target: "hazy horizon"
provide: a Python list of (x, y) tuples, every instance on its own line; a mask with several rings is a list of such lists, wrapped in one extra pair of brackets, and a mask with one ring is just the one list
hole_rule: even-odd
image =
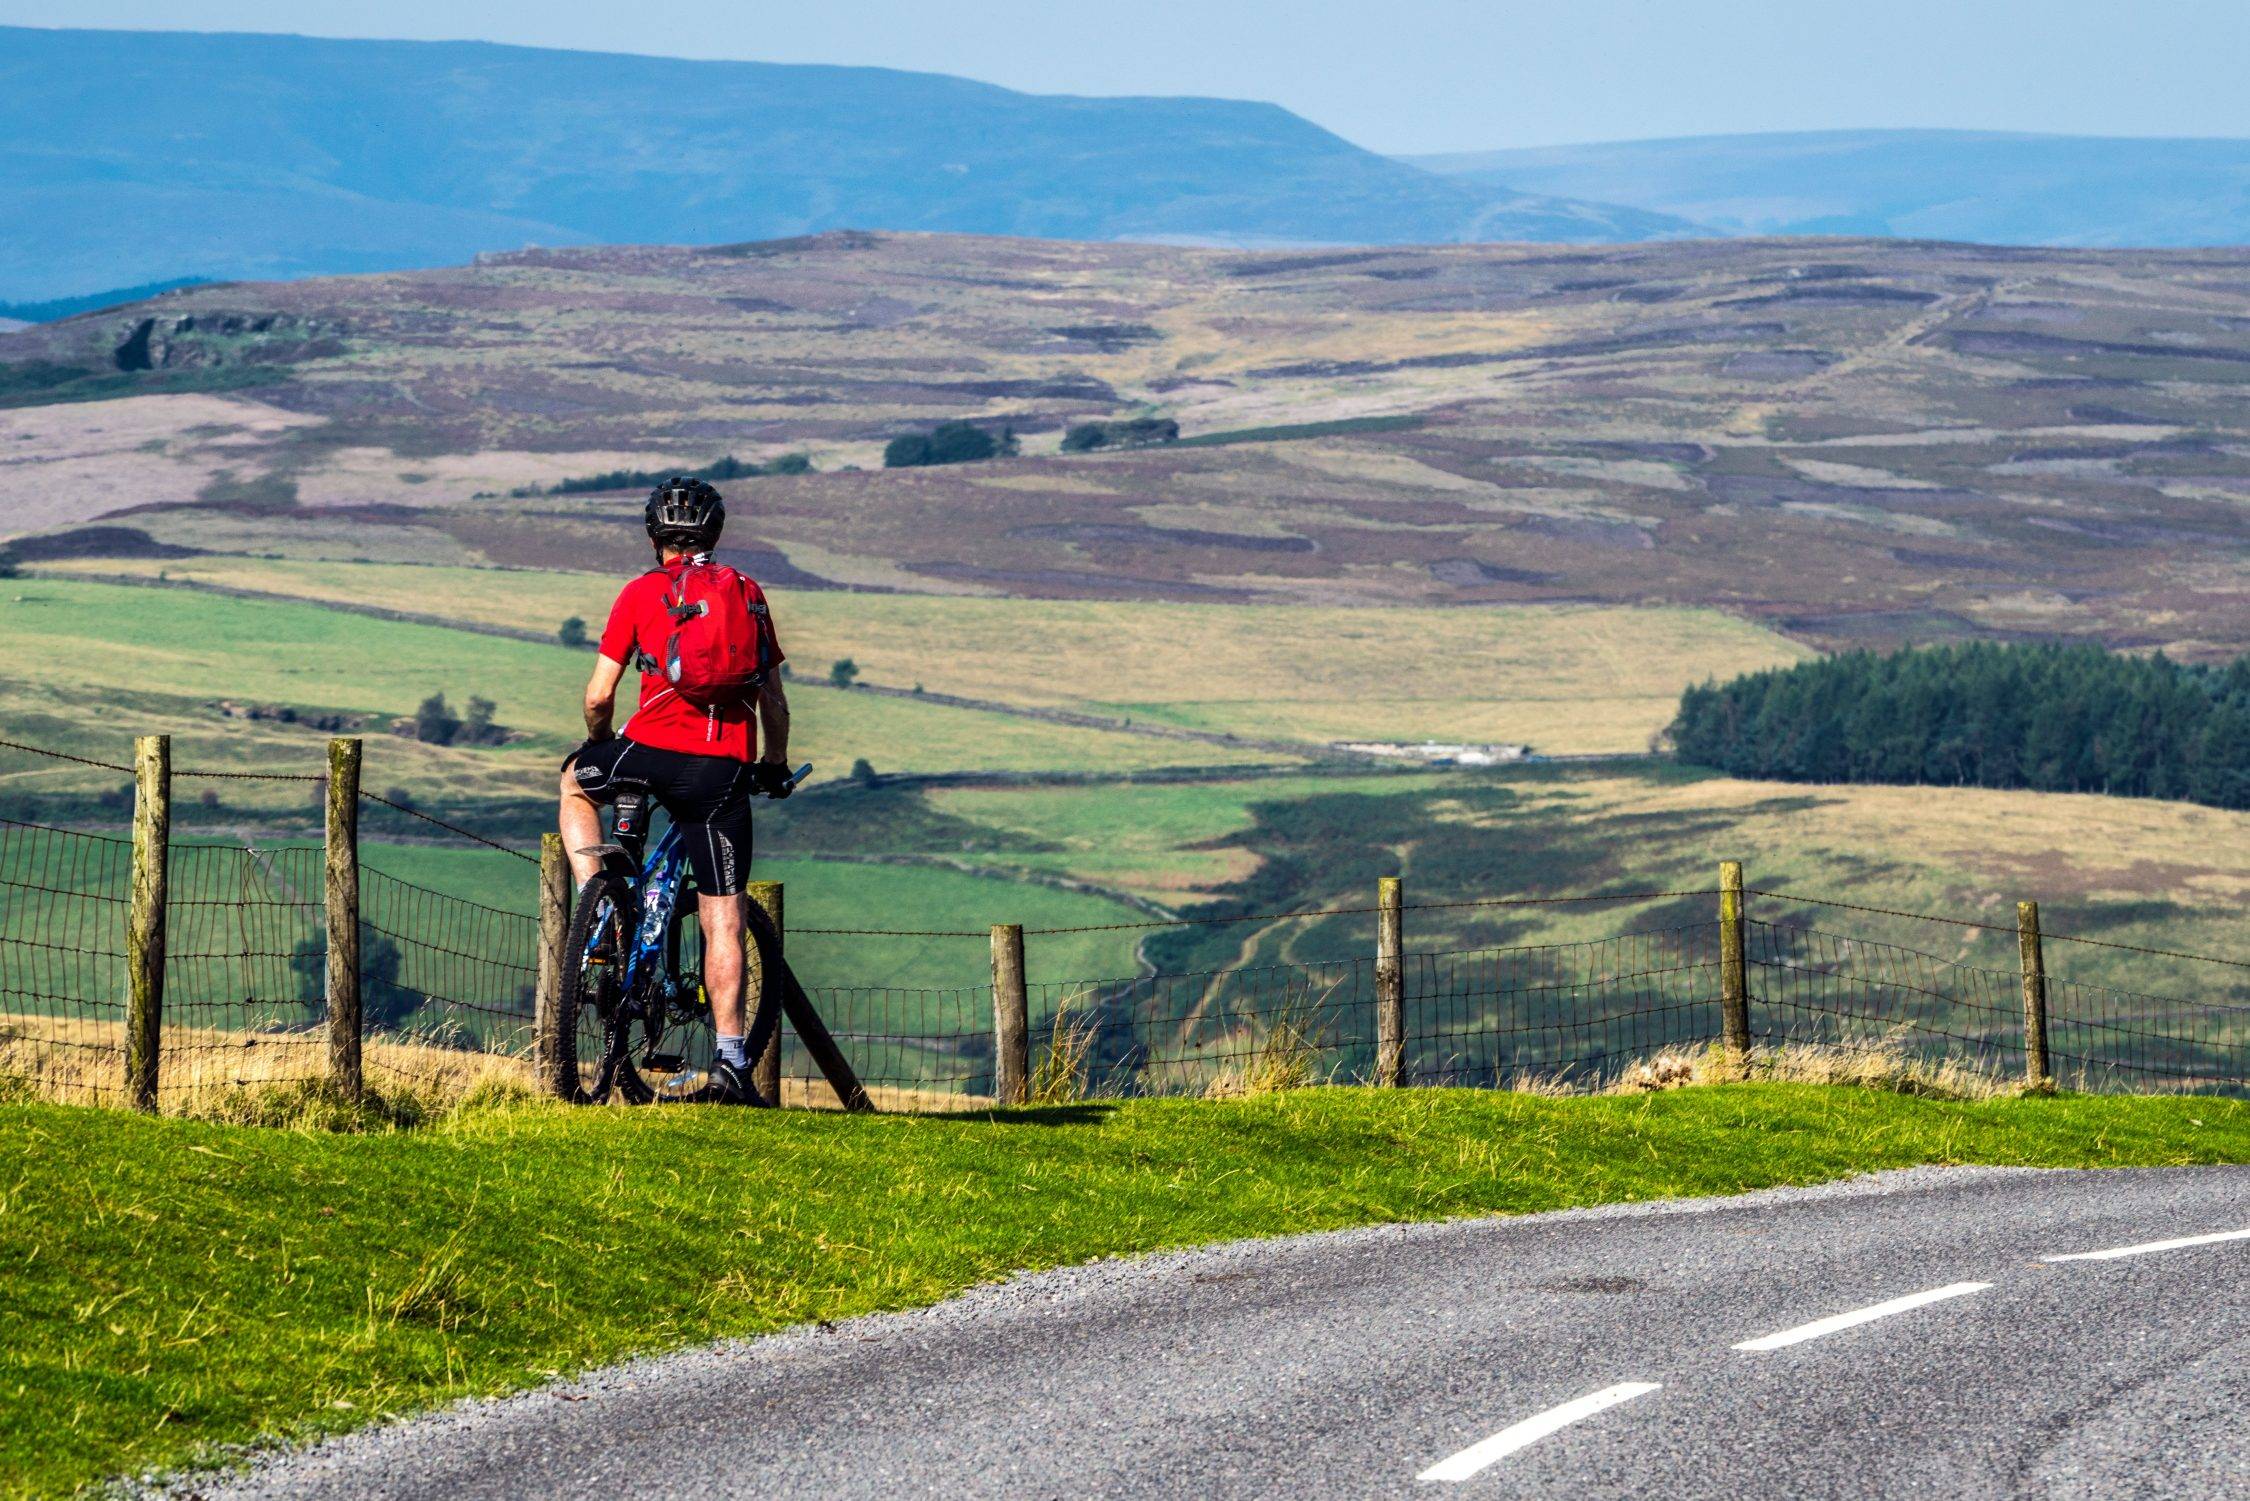
[(1569, 6), (1402, 0), (1388, 8), (1380, 47), (1367, 44), (1363, 7), (1332, 0), (1151, 1), (1129, 25), (1090, 5), (1001, 0), (951, 12), (902, 0), (866, 0), (786, 13), (753, 13), (712, 0), (653, 2), (624, 17), (609, 9), (507, 0), (396, 0), (379, 16), (323, 14), (280, 0), (81, 0), (60, 18), (53, 4), (0, 0), (0, 24), (64, 28), (252, 32), (376, 40), (465, 41), (676, 58), (878, 67), (961, 76), (1035, 94), (1199, 96), (1274, 102), (1364, 147), (1395, 154), (1437, 154), (1766, 133), (1913, 129), (2171, 139), (2250, 139), (2250, 95), (2236, 86), (2237, 59), (2250, 53), (2250, 8), (2192, 0), (2143, 6), (2126, 27), (2090, 0), (1990, 0), (1970, 6), (1903, 0), (1879, 14), (1834, 7), (1816, 15), (1783, 0), (1686, 0), (1654, 10), (1636, 0), (1585, 0)]

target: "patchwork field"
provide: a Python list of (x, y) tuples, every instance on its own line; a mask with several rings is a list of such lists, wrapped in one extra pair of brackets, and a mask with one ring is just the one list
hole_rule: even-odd
[[(64, 580), (18, 582), (0, 597), (0, 631), (14, 648), (0, 672), (0, 720), (10, 737), (103, 760), (129, 759), (131, 734), (161, 731), (174, 735), (177, 763), (206, 769), (318, 771), (326, 718), (372, 739), (366, 785), (444, 799), (546, 797), (559, 758), (584, 737), (576, 709), (591, 659), (584, 652), (412, 623), (375, 620), (309, 605)], [(1241, 760), (1221, 746), (1157, 740), (962, 708), (840, 692), (813, 681), (796, 686), (801, 727), (792, 750), (837, 778), (862, 756), (888, 771), (1128, 769)], [(495, 703), (495, 722), (516, 733), (506, 745), (474, 748), (425, 744), (388, 732), (427, 696), (442, 691), (457, 714), (474, 695)], [(112, 788), (116, 776), (0, 751), (0, 792), (30, 794)], [(260, 807), (299, 799), (251, 783), (230, 783), (220, 790), (227, 804)], [(290, 722), (269, 717), (279, 707), (293, 711)]]
[[(2043, 901), (2051, 930), (2243, 958), (2244, 819), (2177, 805), (1942, 789), (1776, 787), (1642, 763), (1431, 774), (1334, 763), (1339, 739), (1525, 742), (1550, 755), (1642, 753), (1687, 686), (1842, 646), (1971, 637), (2069, 637), (2212, 660), (2250, 648), (2250, 432), (2239, 402), (2250, 361), (2250, 259), (2237, 251), (2147, 254), (1826, 241), (1256, 253), (843, 233), (746, 247), (537, 251), (446, 272), (201, 289), (0, 336), (0, 559), (22, 575), (0, 589), (0, 735), (115, 761), (133, 732), (169, 731), (190, 767), (309, 770), (336, 729), (369, 737), (369, 785), (521, 844), (541, 826), (587, 659), (552, 639), (568, 616), (597, 629), (620, 575), (644, 563), (637, 489), (554, 491), (594, 473), (806, 454), (816, 472), (728, 480), (730, 557), (770, 584), (792, 660), (798, 753), (821, 767), (815, 791), (761, 817), (761, 850), (792, 882), (792, 927), (1078, 927), (1158, 906), (1226, 915), (1367, 902), (1378, 874), (1403, 873), (1418, 902), (1708, 889), (1719, 858), (1742, 858), (1755, 885), (2006, 924), (2020, 896)], [(1371, 924), (1362, 917), (1034, 940), (1033, 974), (1057, 980), (1364, 954)], [(1650, 902), (1415, 912), (1408, 939), (1422, 950), (1589, 939), (1709, 920), (1708, 896)], [(815, 984), (949, 989), (982, 982), (977, 941), (806, 937), (798, 953)], [(0, 812), (86, 826), (122, 825), (119, 777), (0, 750)], [(1758, 899), (1755, 917), (2006, 969), (2006, 936)], [(311, 827), (305, 788), (183, 782), (184, 825), (201, 836), (262, 839)], [(2234, 973), (2057, 945), (2066, 976), (2183, 999), (2239, 995)], [(939, 469), (879, 469), (886, 438), (957, 417), (1016, 433), (1020, 455)], [(390, 731), (433, 692), (492, 701), (503, 744), (435, 746)], [(1069, 423), (1140, 415), (1178, 420), (1182, 443), (1062, 455)], [(397, 856), (463, 895), (495, 880), (478, 855), (412, 848)], [(859, 759), (881, 772), (985, 775), (851, 786)], [(81, 372), (58, 390), (114, 399), (51, 402), (41, 360)], [(106, 496), (109, 514), (54, 510), (54, 494)], [(843, 658), (875, 692), (826, 686)], [(431, 832), (375, 814), (384, 842)]]
[[(944, 790), (929, 800), (953, 818), (989, 823), (1038, 848), (976, 857), (986, 869), (1085, 869), (1121, 890), (1204, 914), (1370, 906), (1378, 876), (1404, 873), (1410, 903), (1715, 889), (1719, 860), (1742, 860), (1750, 886), (2011, 927), (2017, 900), (2040, 900), (2049, 931), (2250, 961), (2250, 939), (2238, 919), (2250, 892), (2250, 815), (2166, 802), (1987, 790), (1758, 783), (1677, 771), (1509, 770), (1354, 781), (1263, 780), (1188, 787), (1116, 787), (1092, 797), (1039, 790)], [(1410, 913), (1409, 944), (1425, 951), (1578, 941), (1714, 918), (1715, 898)], [(1167, 969), (1358, 956), (1371, 948), (1372, 918), (1349, 917), (1192, 931), (1155, 940), (1151, 952)], [(2012, 968), (2014, 936), (1764, 900), (1752, 906), (1759, 919), (1904, 944), (1949, 960)], [(2160, 994), (2250, 999), (2241, 971), (2056, 944), (2057, 974)]]
[[(808, 454), (820, 473), (732, 481), (736, 535), (775, 581), (980, 595), (1249, 602), (1709, 604), (1775, 622), (1815, 644), (2038, 633), (2220, 656), (2250, 644), (2250, 437), (2239, 402), (2250, 359), (2250, 266), (2241, 251), (2095, 252), (1836, 240), (1244, 253), (908, 235), (835, 234), (747, 247), (543, 250), (430, 273), (202, 288), (0, 336), (0, 372), (68, 367), (123, 391), (243, 376), (254, 388), (16, 408), (0, 414), (0, 532), (27, 558), (171, 551), (611, 569), (635, 559), (632, 499), (512, 493), (602, 471)], [(1014, 428), (1023, 457), (941, 469), (879, 470), (885, 438), (954, 417)], [(1140, 414), (1179, 420), (1188, 443), (1128, 452), (1058, 455), (1068, 423)], [(92, 492), (129, 514), (55, 516), (45, 497)]]
[[(1319, 742), (1354, 739), (1529, 743), (1553, 755), (1641, 751), (1670, 719), (1685, 686), (1802, 659), (1809, 650), (1767, 629), (1708, 609), (1490, 606), (1472, 610), (1013, 600), (857, 594), (778, 587), (773, 602), (798, 679), (818, 681), (836, 659), (852, 659), (864, 682), (1244, 736)], [(619, 579), (610, 575), (216, 557), (59, 563), (43, 572), (154, 577), (547, 634), (575, 614), (597, 635)]]

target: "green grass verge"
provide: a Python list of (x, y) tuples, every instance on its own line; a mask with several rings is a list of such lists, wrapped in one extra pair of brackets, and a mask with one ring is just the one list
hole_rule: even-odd
[(344, 1136), (211, 1125), (38, 1105), (0, 1107), (0, 1250), (8, 1291), (0, 1313), (0, 1488), (16, 1494), (60, 1494), (104, 1476), (193, 1460), (216, 1445), (319, 1434), (472, 1393), (498, 1393), (638, 1352), (927, 1303), (1010, 1272), (1247, 1236), (1745, 1190), (1918, 1164), (2164, 1165), (2250, 1161), (2250, 1105), (2205, 1099), (2064, 1097), (1955, 1104), (1812, 1086), (1755, 1085), (1564, 1100), (1475, 1092), (1318, 1090), (1237, 1102), (1146, 1101), (963, 1118), (747, 1115), (692, 1108), (630, 1114), (526, 1106), (471, 1113), (425, 1132)]

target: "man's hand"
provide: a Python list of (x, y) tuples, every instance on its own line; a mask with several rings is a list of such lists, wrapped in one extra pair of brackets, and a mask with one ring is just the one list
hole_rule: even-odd
[(762, 760), (753, 764), (754, 785), (763, 796), (776, 800), (785, 799), (793, 794), (794, 788), (790, 770), (784, 763)]

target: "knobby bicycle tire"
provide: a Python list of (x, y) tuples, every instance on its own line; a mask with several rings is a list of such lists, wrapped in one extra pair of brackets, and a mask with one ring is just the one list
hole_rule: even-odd
[[(633, 1032), (638, 1022), (645, 1035), (645, 1023), (624, 1013), (623, 959), (636, 924), (638, 905), (627, 883), (612, 871), (602, 871), (587, 884), (574, 909), (568, 935), (562, 1000), (573, 1030), (591, 1022), (601, 1039), (601, 1056), (590, 1085), (581, 1066), (572, 1094), (578, 1103), (604, 1103), (614, 1094), (633, 1104), (660, 1099), (633, 1062)], [(745, 954), (746, 1048), (752, 1058), (760, 1056), (774, 1034), (781, 1012), (778, 956), (765, 929), (753, 922), (745, 930), (745, 945), (757, 944), (760, 974), (774, 976), (774, 982), (753, 987)], [(672, 977), (677, 975), (690, 903), (683, 901), (674, 915), (662, 949), (662, 961)], [(598, 966), (585, 960), (597, 937), (597, 926), (608, 929), (601, 936), (613, 961)], [(708, 1012), (687, 1022), (689, 1029), (708, 1026)], [(646, 1038), (652, 1049), (662, 1034)]]

